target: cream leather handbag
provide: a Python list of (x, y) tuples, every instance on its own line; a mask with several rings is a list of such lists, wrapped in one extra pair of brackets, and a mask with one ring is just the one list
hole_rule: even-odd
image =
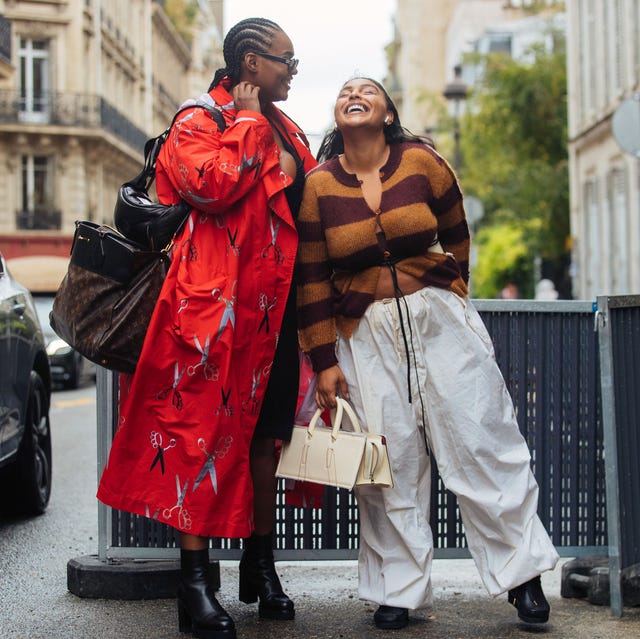
[[(330, 428), (318, 424), (323, 409), (317, 409), (308, 426), (294, 426), (291, 441), (283, 444), (276, 474), (280, 477), (351, 489), (356, 485), (376, 485), (384, 487), (394, 486), (384, 436), (373, 433), (363, 433), (359, 422), (351, 406), (343, 398), (337, 398), (337, 409), (331, 412), (332, 424)], [(352, 424), (353, 432), (344, 430), (341, 427), (345, 412)]]

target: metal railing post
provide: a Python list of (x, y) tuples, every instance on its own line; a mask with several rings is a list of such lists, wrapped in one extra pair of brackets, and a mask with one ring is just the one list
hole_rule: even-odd
[(618, 617), (622, 617), (622, 598), (620, 578), (620, 513), (618, 485), (618, 459), (615, 408), (613, 358), (611, 327), (608, 301), (608, 296), (598, 296), (594, 330), (598, 331), (599, 339), (603, 434), (605, 465), (606, 500), (610, 590), (610, 613)]

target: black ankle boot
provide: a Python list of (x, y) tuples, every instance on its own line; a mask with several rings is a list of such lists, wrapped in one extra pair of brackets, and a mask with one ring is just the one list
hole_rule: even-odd
[(294, 604), (284, 592), (275, 569), (271, 535), (253, 535), (244, 541), (244, 549), (239, 568), (239, 599), (245, 603), (253, 603), (259, 599), (259, 617), (282, 620), (291, 620), (295, 617)]
[(191, 632), (197, 639), (235, 639), (236, 635), (234, 622), (217, 600), (209, 579), (209, 566), (208, 549), (201, 550), (181, 550), (181, 558), (180, 579), (178, 587), (178, 605), (179, 627), (180, 632)]
[(519, 618), (528, 623), (545, 623), (549, 620), (550, 606), (546, 599), (541, 586), (540, 575), (509, 591), (508, 594), (509, 602), (517, 609)]
[(408, 623), (408, 609), (404, 608), (394, 607), (384, 605), (380, 605), (374, 614), (374, 621), (377, 628), (384, 629), (397, 629), (404, 628)]

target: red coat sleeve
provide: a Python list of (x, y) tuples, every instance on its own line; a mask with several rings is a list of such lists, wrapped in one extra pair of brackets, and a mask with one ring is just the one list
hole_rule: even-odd
[(177, 202), (180, 197), (202, 212), (214, 214), (222, 212), (249, 192), (274, 165), (279, 165), (277, 146), (269, 123), (263, 115), (252, 111), (240, 111), (222, 134), (206, 110), (196, 108), (184, 112), (175, 122), (159, 155), (156, 175), (158, 199), (162, 202)]

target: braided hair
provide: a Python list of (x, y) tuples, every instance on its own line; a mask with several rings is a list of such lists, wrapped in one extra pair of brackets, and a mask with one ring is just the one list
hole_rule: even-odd
[[(415, 135), (410, 131), (402, 126), (396, 106), (381, 83), (371, 78), (359, 76), (356, 76), (350, 79), (361, 79), (366, 80), (374, 84), (382, 93), (385, 99), (387, 109), (393, 113), (393, 119), (391, 124), (384, 126), (385, 142), (390, 145), (405, 142), (418, 142), (434, 147), (433, 141), (429, 137)], [(320, 145), (316, 158), (320, 162), (329, 159), (344, 152), (344, 142), (342, 134), (336, 127), (326, 133)]]
[(233, 85), (238, 82), (241, 74), (241, 65), (246, 53), (251, 51), (267, 53), (273, 43), (273, 35), (277, 32), (282, 30), (280, 26), (271, 20), (263, 18), (248, 18), (239, 22), (231, 28), (224, 39), (223, 48), (224, 61), (226, 66), (217, 70), (211, 83), (209, 91), (219, 84), (222, 79), (228, 75)]

